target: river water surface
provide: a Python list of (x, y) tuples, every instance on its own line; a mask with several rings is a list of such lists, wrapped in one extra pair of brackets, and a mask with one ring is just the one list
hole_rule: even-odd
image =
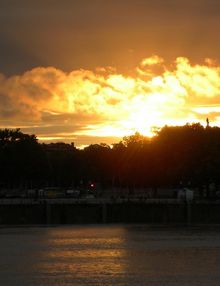
[(8, 228), (0, 228), (0, 285), (5, 286), (33, 286), (102, 285), (116, 285), (177, 286), (220, 286), (220, 226), (165, 227), (161, 226), (137, 225), (90, 225), (88, 226), (75, 226)]

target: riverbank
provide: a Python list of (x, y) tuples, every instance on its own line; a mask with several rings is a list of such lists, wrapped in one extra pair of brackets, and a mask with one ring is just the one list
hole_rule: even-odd
[(153, 223), (157, 224), (188, 223), (220, 223), (220, 201), (210, 202), (184, 202), (173, 199), (167, 200), (147, 200), (143, 201), (133, 200), (109, 200), (99, 199), (85, 200), (64, 199), (44, 200), (22, 199), (2, 199), (0, 202), (0, 225), (45, 224), (73, 224), (96, 223)]

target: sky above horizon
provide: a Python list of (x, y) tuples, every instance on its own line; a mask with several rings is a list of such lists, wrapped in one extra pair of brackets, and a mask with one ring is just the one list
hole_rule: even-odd
[(70, 1), (44, 0), (0, 0), (0, 128), (15, 128), (20, 127), (23, 132), (36, 134), (40, 140), (74, 142), (78, 146), (102, 142), (111, 143), (118, 142), (123, 136), (132, 134), (136, 131), (148, 136), (152, 136), (152, 129), (166, 125), (181, 125), (194, 122), (205, 124), (208, 116), (211, 125), (220, 125), (220, 52), (219, 48), (220, 4), (219, 0), (166, 0), (113, 0), (109, 1), (97, 0), (74, 0)]

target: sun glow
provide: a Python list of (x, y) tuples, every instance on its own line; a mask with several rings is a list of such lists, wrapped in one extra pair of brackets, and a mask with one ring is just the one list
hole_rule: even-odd
[(210, 60), (205, 60), (203, 64), (192, 65), (187, 58), (177, 58), (173, 64), (166, 64), (165, 60), (156, 55), (142, 60), (131, 76), (120, 74), (113, 68), (99, 68), (95, 72), (86, 70), (78, 70), (67, 73), (52, 67), (44, 68), (36, 68), (21, 75), (8, 78), (0, 75), (0, 94), (4, 95), (4, 108), (0, 109), (0, 114), (5, 114), (5, 118), (0, 118), (5, 124), (7, 118), (8, 125), (12, 125), (14, 121), (19, 122), (21, 126), (28, 122), (29, 128), (37, 126), (39, 131), (33, 131), (43, 140), (50, 140), (72, 138), (77, 141), (78, 136), (109, 137), (113, 136), (121, 138), (137, 131), (144, 135), (152, 136), (155, 127), (161, 127), (165, 125), (181, 125), (199, 121), (205, 124), (206, 116), (214, 124), (218, 125), (220, 121), (220, 67)]

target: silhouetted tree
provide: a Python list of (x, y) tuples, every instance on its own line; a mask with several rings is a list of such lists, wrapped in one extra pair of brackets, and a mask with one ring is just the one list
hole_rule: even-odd
[(11, 130), (13, 129), (4, 129), (0, 131), (0, 151), (1, 169), (0, 173), (2, 185), (13, 187), (30, 187), (40, 182), (44, 173), (45, 167), (45, 157), (40, 145), (38, 143), (35, 135), (30, 135), (22, 133), (19, 129)]
[(73, 144), (59, 143), (39, 144), (35, 135), (30, 135), (22, 133), (19, 129), (4, 129), (0, 130), (0, 185), (6, 187), (19, 187), (24, 188), (46, 186), (74, 187), (86, 185), (90, 181), (97, 182), (103, 187), (124, 187), (128, 188), (132, 191), (139, 187), (151, 188), (156, 191), (158, 187), (176, 187), (180, 185), (189, 185), (202, 189), (205, 187), (207, 196), (211, 195), (209, 186), (212, 183), (217, 191), (220, 184), (220, 127), (204, 127), (198, 123), (181, 126), (164, 126), (153, 138), (149, 139), (138, 133), (125, 137), (118, 143), (113, 144), (112, 147), (104, 143), (96, 144), (92, 144), (82, 150), (75, 148)]

